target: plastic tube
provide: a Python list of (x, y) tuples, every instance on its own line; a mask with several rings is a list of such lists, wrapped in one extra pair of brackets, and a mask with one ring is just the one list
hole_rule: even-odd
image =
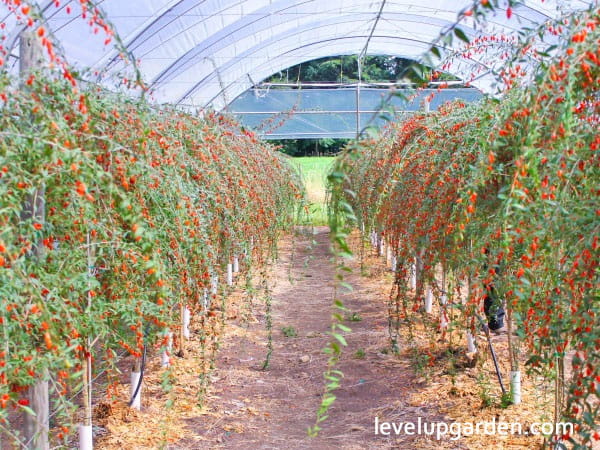
[(183, 335), (186, 339), (190, 339), (190, 335), (189, 326), (191, 318), (191, 313), (189, 309), (186, 304), (184, 309), (183, 320)]
[(428, 285), (426, 289), (425, 300), (425, 312), (429, 314), (433, 313), (432, 312), (433, 296), (432, 291), (430, 286)]
[(516, 405), (521, 403), (521, 375), (520, 371), (510, 371), (510, 377), (511, 395), (512, 403)]
[(238, 256), (235, 256), (234, 258), (233, 267), (233, 271), (234, 273), (238, 273), (239, 271), (239, 261)]
[(471, 332), (467, 331), (466, 335), (467, 341), (467, 352), (470, 353), (475, 353), (477, 352), (477, 348), (475, 344), (475, 339)]
[(161, 354), (161, 365), (162, 367), (166, 367), (170, 366), (170, 355), (172, 351), (172, 339), (173, 333), (168, 331), (167, 336), (167, 344), (165, 349)]
[(218, 286), (218, 275), (214, 275), (211, 280), (211, 293), (212, 295), (216, 295), (217, 294)]
[(233, 267), (231, 263), (228, 263), (227, 266), (227, 284), (228, 286), (232, 286), (233, 284)]
[(440, 319), (440, 326), (442, 330), (444, 330), (448, 328), (448, 322), (445, 311), (442, 310), (441, 312)]
[(440, 321), (441, 325), (441, 328), (444, 329), (448, 328), (449, 323), (448, 322), (445, 308), (444, 307), (447, 303), (447, 296), (444, 292), (441, 297), (440, 301), (442, 306), (441, 311), (441, 317)]
[(93, 450), (93, 440), (92, 425), (79, 425), (78, 433), (79, 435), (79, 450)]
[(134, 397), (133, 396), (138, 385), (140, 378), (140, 372), (136, 372), (132, 371), (131, 374), (130, 396), (133, 397), (133, 400), (131, 404), (131, 408), (138, 410), (142, 409), (141, 408), (141, 397), (142, 385)]
[(203, 309), (206, 310), (208, 309), (209, 301), (209, 297), (207, 289), (204, 289), (203, 298), (202, 303), (203, 301)]

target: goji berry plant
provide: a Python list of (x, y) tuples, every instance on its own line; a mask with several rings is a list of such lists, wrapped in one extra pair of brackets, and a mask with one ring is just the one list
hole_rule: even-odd
[[(297, 201), (302, 195), (296, 175), (274, 149), (238, 127), (231, 119), (208, 112), (201, 118), (166, 107), (158, 107), (92, 86), (80, 85), (68, 67), (54, 52), (51, 40), (41, 26), (36, 31), (50, 61), (64, 76), (56, 77), (56, 68), (33, 71), (21, 82), (5, 71), (0, 73), (0, 330), (0, 427), (16, 441), (21, 439), (11, 423), (13, 409), (29, 410), (26, 390), (39, 379), (50, 380), (53, 422), (67, 428), (57, 428), (58, 437), (67, 437), (82, 383), (91, 376), (114, 367), (118, 358), (130, 355), (140, 359), (147, 349), (166, 349), (169, 334), (182, 328), (181, 309), (202, 313), (201, 327), (207, 336), (214, 332), (211, 311), (222, 307), (212, 286), (217, 276), (223, 286), (226, 267), (236, 259), (243, 271), (270, 258), (281, 230), (294, 222)], [(11, 6), (22, 22), (34, 26), (34, 11), (16, 0)], [(83, 16), (89, 8), (93, 26), (103, 26), (111, 38), (110, 28), (87, 2), (82, 2)]]
[[(514, 62), (506, 65), (502, 75), (506, 88), (498, 99), (487, 99), (475, 105), (452, 103), (433, 113), (420, 113), (392, 125), (378, 140), (363, 140), (361, 148), (351, 150), (341, 157), (347, 181), (333, 193), (332, 203), (348, 202), (356, 213), (356, 224), (364, 233), (377, 232), (391, 247), (396, 258), (395, 306), (390, 313), (395, 328), (423, 313), (426, 285), (438, 296), (441, 313), (436, 326), (444, 335), (449, 328), (475, 331), (484, 315), (483, 306), (490, 285), (503, 301), (507, 316), (511, 370), (518, 370), (520, 363), (556, 384), (556, 421), (563, 419), (576, 423), (574, 434), (553, 437), (583, 448), (600, 439), (597, 429), (600, 379), (600, 313), (598, 269), (599, 237), (598, 181), (600, 177), (599, 136), (600, 104), (598, 98), (600, 67), (600, 11), (596, 8), (580, 15), (570, 15), (548, 26), (546, 31), (564, 38), (546, 50), (536, 49), (535, 67), (526, 74), (518, 59), (530, 49), (528, 38), (515, 52)], [(415, 265), (419, 275), (413, 292), (408, 285)], [(573, 367), (568, 377), (566, 365)]]

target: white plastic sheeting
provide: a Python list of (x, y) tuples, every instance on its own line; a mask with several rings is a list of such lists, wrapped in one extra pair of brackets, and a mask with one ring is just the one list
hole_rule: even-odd
[[(464, 0), (386, 0), (378, 20), (382, 0), (99, 0), (97, 4), (122, 38), (128, 50), (137, 59), (145, 81), (151, 86), (154, 100), (194, 107), (210, 106), (221, 109), (250, 87), (272, 74), (293, 65), (321, 57), (345, 54), (359, 54), (368, 42), (368, 54), (383, 54), (418, 59), (440, 33), (457, 20), (458, 14), (473, 2)], [(106, 82), (129, 71), (112, 45), (105, 46), (103, 37), (95, 36), (86, 22), (76, 15), (80, 14), (79, 1), (63, 0), (56, 7), (56, 1), (38, 1), (47, 25), (59, 40), (68, 61), (80, 68), (91, 68), (90, 76), (100, 73), (96, 79)], [(554, 16), (562, 9), (572, 10), (586, 8), (594, 0), (525, 0), (513, 10), (513, 16), (509, 21), (503, 9), (489, 17), (486, 25), (475, 27), (470, 18), (466, 18), (461, 27), (471, 38), (482, 34), (511, 35), (517, 27), (537, 25)], [(485, 53), (455, 59), (448, 71), (464, 79), (476, 74), (472, 84), (485, 92), (491, 89), (490, 68)], [(0, 5), (0, 15), (8, 25), (8, 46), (12, 48), (12, 65), (16, 64), (19, 29), (4, 5)], [(67, 15), (67, 7), (73, 10)]]

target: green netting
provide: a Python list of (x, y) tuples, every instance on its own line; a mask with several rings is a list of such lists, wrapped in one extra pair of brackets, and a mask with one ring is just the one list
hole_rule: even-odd
[[(386, 122), (382, 114), (405, 114), (422, 108), (426, 98), (432, 96), (429, 106), (431, 110), (437, 109), (441, 104), (456, 99), (461, 99), (467, 102), (477, 101), (482, 95), (478, 90), (470, 88), (442, 89), (424, 89), (417, 93), (409, 90), (397, 90), (397, 95), (390, 95), (389, 89), (375, 88), (359, 88), (355, 86), (346, 88), (300, 89), (255, 89), (247, 91), (230, 104), (229, 109), (244, 126), (253, 130), (267, 139), (353, 138), (368, 125), (380, 126)], [(357, 100), (361, 102), (357, 109)], [(389, 105), (382, 111), (383, 105)], [(388, 108), (393, 106), (393, 112)]]

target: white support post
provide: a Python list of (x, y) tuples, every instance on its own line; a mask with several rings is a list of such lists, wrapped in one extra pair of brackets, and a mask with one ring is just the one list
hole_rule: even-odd
[(471, 332), (471, 331), (468, 330), (466, 334), (467, 344), (467, 352), (470, 353), (475, 353), (477, 352), (477, 348), (475, 343), (475, 339)]
[(209, 303), (209, 299), (208, 290), (206, 289), (204, 289), (203, 294), (203, 309), (205, 312), (208, 308)]
[(444, 269), (442, 271), (442, 293), (440, 301), (441, 305), (440, 311), (441, 315), (440, 321), (442, 330), (447, 329), (449, 324), (448, 325), (446, 306), (448, 298), (446, 292), (446, 273)]
[(93, 450), (93, 438), (92, 425), (82, 425), (80, 424), (78, 429), (79, 441), (79, 450)]
[(232, 286), (233, 284), (233, 265), (230, 263), (228, 263), (227, 266), (227, 284), (228, 286)]
[(446, 312), (443, 308), (441, 311), (440, 320), (440, 327), (442, 331), (447, 329), (449, 324), (447, 319)]
[(233, 269), (233, 273), (239, 273), (239, 260), (238, 256), (234, 256)]
[[(92, 345), (90, 336), (86, 337), (86, 351), (87, 355), (83, 367), (83, 372), (82, 376), (83, 380), (82, 395), (84, 414), (84, 419), (83, 423), (79, 425), (78, 431), (79, 437), (79, 450), (93, 450), (92, 417), (93, 413), (92, 408), (92, 357), (91, 359)], [(86, 236), (88, 279), (87, 310), (89, 311), (92, 307), (91, 280), (95, 276), (96, 272), (94, 268), (95, 263), (93, 257), (91, 237), (89, 231)]]
[(388, 245), (386, 245), (386, 263), (388, 263), (388, 265), (391, 261), (392, 255), (391, 247), (388, 242)]
[(169, 367), (171, 363), (170, 360), (170, 356), (172, 352), (173, 334), (172, 332), (168, 331), (166, 336), (167, 338), (167, 344), (165, 349), (161, 354), (161, 366), (164, 367)]
[(218, 275), (215, 274), (212, 278), (211, 281), (211, 294), (213, 295), (217, 295), (218, 291)]
[(392, 272), (396, 272), (397, 266), (397, 257), (394, 255), (392, 255), (390, 267)]
[(511, 371), (510, 374), (511, 396), (512, 403), (516, 405), (521, 403), (521, 375), (520, 371)]
[(417, 283), (418, 284), (422, 277), (424, 263), (423, 262), (424, 249), (422, 248), (416, 252), (415, 259), (415, 290), (416, 288)]
[[(471, 332), (472, 331), (468, 328), (466, 333), (467, 343), (467, 353), (473, 354), (477, 352), (477, 347), (476, 343), (475, 338)], [(471, 277), (469, 273), (466, 281), (467, 295), (466, 301), (468, 302), (471, 297)]]
[(141, 399), (142, 387), (141, 385), (135, 397), (133, 397), (140, 381), (141, 373), (139, 358), (138, 358), (134, 367), (131, 373), (130, 380), (130, 398), (133, 398), (133, 401), (130, 407), (139, 411), (141, 408)]
[(416, 264), (413, 260), (413, 263), (411, 263), (410, 270), (410, 286), (412, 290), (416, 290), (417, 281), (416, 272)]
[(189, 327), (191, 319), (191, 312), (187, 305), (186, 305), (183, 310), (183, 336), (186, 340), (190, 338), (190, 334)]
[(170, 365), (170, 358), (169, 354), (166, 350), (163, 350), (162, 354), (161, 352), (161, 367), (169, 367)]
[(431, 314), (432, 313), (433, 295), (430, 285), (427, 285), (425, 296), (425, 312), (429, 314)]

